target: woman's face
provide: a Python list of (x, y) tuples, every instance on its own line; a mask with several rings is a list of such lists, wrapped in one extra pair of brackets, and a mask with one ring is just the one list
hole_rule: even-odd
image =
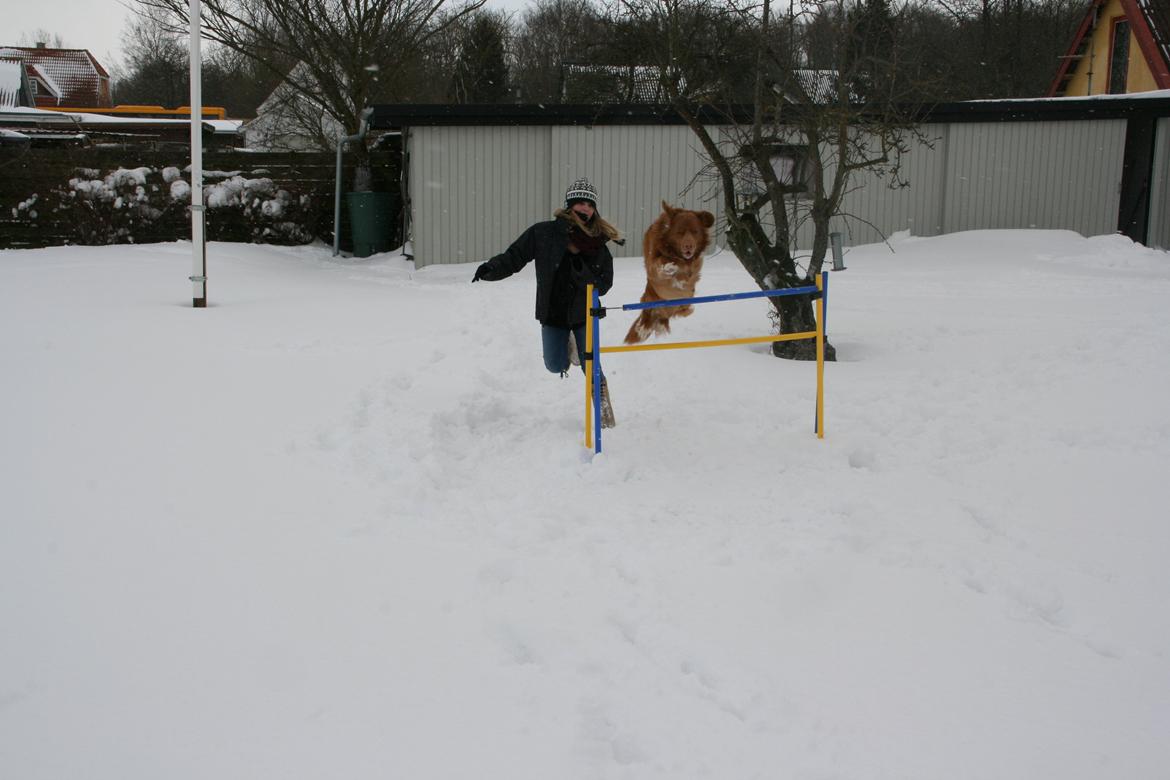
[(593, 205), (589, 201), (580, 200), (574, 202), (569, 208), (580, 217), (586, 223), (591, 220), (595, 212)]

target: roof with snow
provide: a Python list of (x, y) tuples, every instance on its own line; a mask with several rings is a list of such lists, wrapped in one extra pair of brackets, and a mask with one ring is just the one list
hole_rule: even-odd
[(0, 58), (0, 108), (9, 108), (29, 105), (31, 98), (28, 88), (23, 64), (20, 60), (14, 59)]
[[(127, 117), (110, 116), (74, 111), (66, 112), (23, 107), (11, 108), (0, 108), (0, 127), (39, 139), (66, 139), (97, 143), (110, 141), (125, 142), (158, 142), (183, 144), (189, 142), (190, 121), (186, 119)], [(213, 123), (206, 121), (201, 122), (205, 142), (217, 137), (225, 141), (238, 137), (240, 121), (228, 121)]]
[(73, 107), (101, 107), (110, 105), (110, 75), (87, 49), (64, 49), (33, 47), (0, 47), (0, 58), (10, 60), (15, 59), (24, 62), (29, 79), (38, 82), (36, 93), (37, 105), (55, 105)]
[(661, 85), (659, 69), (655, 66), (637, 65), (609, 65), (582, 63), (564, 63), (562, 67), (562, 97), (569, 101), (602, 98), (611, 101), (629, 103), (647, 103), (651, 104), (667, 102), (667, 97)]

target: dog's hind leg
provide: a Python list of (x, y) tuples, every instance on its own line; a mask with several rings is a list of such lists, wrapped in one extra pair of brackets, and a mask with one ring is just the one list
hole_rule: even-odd
[[(656, 309), (643, 309), (631, 326), (625, 338), (624, 343), (629, 344), (635, 344), (645, 340), (659, 330), (655, 326)], [(647, 285), (640, 299), (642, 303), (654, 302), (661, 300), (651, 284)]]
[(643, 310), (631, 326), (624, 340), (625, 344), (635, 344), (643, 341), (655, 332), (650, 316), (650, 310)]

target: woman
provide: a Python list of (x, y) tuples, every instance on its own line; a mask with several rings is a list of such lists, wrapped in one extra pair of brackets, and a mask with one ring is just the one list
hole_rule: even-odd
[[(599, 215), (597, 190), (585, 177), (574, 182), (566, 191), (564, 205), (553, 213), (554, 219), (532, 225), (504, 251), (478, 266), (472, 281), (499, 281), (517, 272), (534, 259), (537, 283), (535, 317), (541, 323), (544, 364), (549, 371), (564, 376), (570, 364), (582, 364), (584, 360), (586, 306), (586, 285), (594, 284), (599, 294), (607, 293), (613, 283), (613, 259), (606, 242), (624, 243), (618, 230)], [(615, 423), (606, 380), (602, 377), (602, 427), (612, 428)]]

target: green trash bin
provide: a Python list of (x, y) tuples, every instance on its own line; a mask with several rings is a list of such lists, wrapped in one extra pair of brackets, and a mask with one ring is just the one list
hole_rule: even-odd
[(376, 253), (390, 250), (393, 237), (394, 197), (392, 193), (378, 192), (349, 192), (347, 198), (354, 257), (367, 257)]

